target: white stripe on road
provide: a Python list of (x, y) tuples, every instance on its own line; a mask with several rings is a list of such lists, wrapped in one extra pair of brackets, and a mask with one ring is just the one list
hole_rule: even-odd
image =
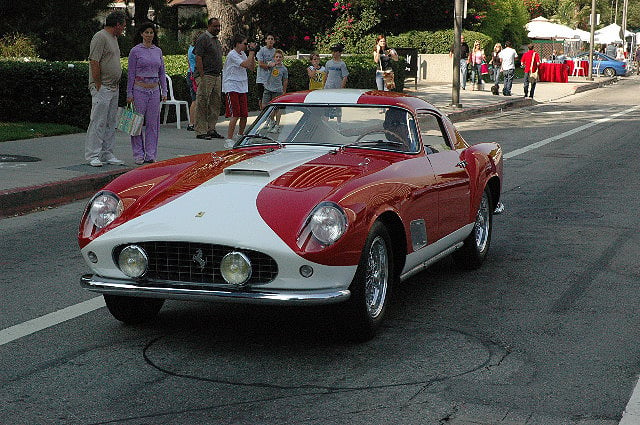
[(640, 423), (640, 379), (636, 385), (636, 386), (628, 403), (627, 404), (619, 425), (636, 425)]
[(503, 156), (506, 159), (518, 156), (530, 151), (541, 147), (558, 140), (574, 134), (586, 129), (611, 120), (634, 111), (640, 107), (640, 105), (636, 105), (636, 106), (617, 113), (605, 118), (602, 118), (591, 123), (586, 124), (560, 134), (543, 140), (513, 151), (507, 153)]
[(54, 326), (61, 323), (75, 318), (105, 306), (103, 297), (99, 296), (91, 299), (39, 317), (7, 328), (0, 331), (0, 346), (47, 328)]

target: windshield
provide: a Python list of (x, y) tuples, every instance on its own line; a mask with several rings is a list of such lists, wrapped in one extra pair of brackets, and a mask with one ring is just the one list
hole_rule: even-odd
[(253, 124), (241, 141), (238, 146), (245, 146), (271, 144), (295, 144), (318, 145), (388, 150), (406, 152), (417, 152), (419, 148), (414, 119), (406, 110), (394, 107), (378, 106), (342, 106), (277, 104), (268, 106)]

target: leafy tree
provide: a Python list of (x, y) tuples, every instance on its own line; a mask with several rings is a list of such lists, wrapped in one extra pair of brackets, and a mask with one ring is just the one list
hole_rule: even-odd
[(345, 0), (336, 0), (333, 5), (332, 11), (337, 12), (338, 17), (334, 25), (323, 34), (317, 35), (316, 40), (318, 50), (327, 52), (333, 44), (340, 43), (345, 44), (345, 53), (365, 53), (373, 49), (375, 34), (372, 33), (372, 29), (380, 21), (375, 10), (369, 5), (362, 10), (358, 10)]
[(486, 6), (487, 14), (483, 20), (478, 30), (483, 33), (491, 37), (494, 41), (499, 42), (511, 41), (515, 47), (522, 44), (527, 40), (525, 26), (530, 19), (530, 15), (522, 0), (487, 0)]
[(338, 15), (332, 10), (333, 1), (329, 0), (265, 0), (257, 6), (252, 13), (251, 27), (254, 31), (251, 35), (261, 41), (267, 33), (273, 33), (276, 38), (276, 46), (290, 53), (298, 51), (310, 52), (316, 49), (315, 40), (315, 34), (324, 33), (335, 21)]
[(94, 33), (101, 28), (101, 24), (94, 18), (101, 12), (107, 10), (111, 0), (41, 0), (35, 8), (32, 2), (21, 2), (10, 0), (0, 0), (0, 37), (12, 34), (22, 34), (35, 41), (40, 56), (45, 59), (54, 60), (82, 59), (86, 58), (90, 41)]
[(571, 27), (571, 28), (582, 27), (588, 27), (589, 19), (591, 12), (591, 0), (560, 0), (555, 14), (551, 17), (554, 21)]
[(219, 36), (222, 45), (231, 48), (234, 46), (229, 46), (231, 39), (234, 34), (242, 33), (248, 36), (250, 13), (255, 7), (264, 0), (206, 0), (207, 9), (209, 17), (216, 17), (220, 20), (222, 27)]

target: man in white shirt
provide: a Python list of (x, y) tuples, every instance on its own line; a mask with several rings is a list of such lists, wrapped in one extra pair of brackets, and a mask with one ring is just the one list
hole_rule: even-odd
[(506, 47), (500, 51), (499, 56), (501, 58), (502, 62), (501, 68), (503, 73), (504, 80), (503, 95), (506, 96), (511, 96), (511, 90), (515, 69), (515, 60), (517, 57), (517, 52), (510, 46), (512, 45), (510, 41), (506, 41), (505, 44)]

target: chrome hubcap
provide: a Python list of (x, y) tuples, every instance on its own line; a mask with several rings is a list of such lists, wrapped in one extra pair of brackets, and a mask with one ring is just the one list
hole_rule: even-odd
[(384, 306), (386, 297), (388, 282), (388, 262), (389, 264), (387, 249), (385, 241), (382, 237), (377, 236), (372, 243), (367, 258), (367, 269), (365, 287), (365, 301), (370, 317), (374, 319), (380, 314)]
[(483, 252), (486, 247), (488, 239), (490, 222), (490, 215), (488, 197), (484, 193), (477, 213), (476, 220), (474, 227), (474, 230), (476, 246), (479, 252)]

